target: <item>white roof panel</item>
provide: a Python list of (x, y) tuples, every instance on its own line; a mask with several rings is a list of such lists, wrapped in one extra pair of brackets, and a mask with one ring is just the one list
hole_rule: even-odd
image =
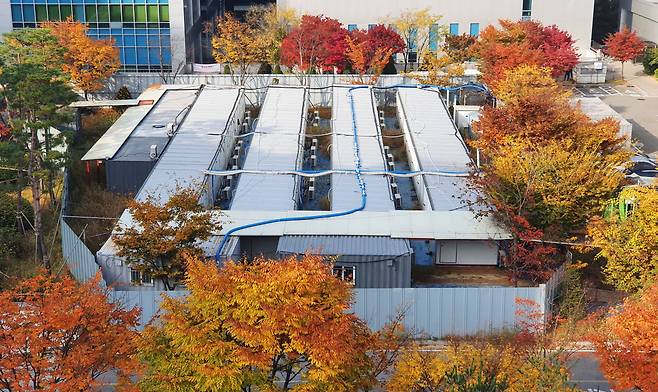
[[(349, 97), (349, 91), (354, 86), (333, 86), (332, 129), (333, 133), (331, 153), (332, 157), (332, 170), (355, 170), (354, 136), (353, 119), (356, 124), (360, 158), (362, 171), (385, 171), (386, 169), (377, 116), (371, 89), (367, 88), (352, 89), (351, 93), (353, 98), (354, 116)], [(333, 211), (343, 211), (361, 206), (361, 192), (355, 175), (339, 174), (331, 174), (331, 205)], [(364, 182), (366, 187), (367, 200), (365, 209), (369, 211), (386, 211), (395, 209), (390, 190), (389, 181), (385, 176), (363, 175)]]
[(147, 179), (138, 193), (137, 200), (143, 200), (148, 195), (152, 195), (164, 202), (177, 186), (185, 187), (194, 183), (200, 185), (205, 179), (204, 171), (209, 169), (218, 149), (224, 131), (230, 118), (240, 94), (240, 88), (226, 88), (222, 89), (205, 87), (200, 94), (190, 111)]
[(90, 160), (102, 160), (111, 159), (121, 147), (128, 138), (132, 132), (147, 114), (152, 107), (151, 105), (129, 107), (109, 129), (108, 129), (82, 158), (83, 161)]
[[(248, 170), (296, 170), (301, 169), (301, 150), (303, 143), (301, 139), (304, 133), (302, 129), (304, 116), (306, 93), (305, 88), (295, 87), (278, 87), (270, 86), (268, 90), (260, 112), (255, 132), (250, 141), (242, 168)], [(296, 206), (295, 199), (296, 192), (295, 187), (296, 182), (294, 176), (288, 175), (242, 173), (239, 178), (230, 207), (233, 210), (294, 210)]]
[[(436, 90), (413, 88), (398, 88), (398, 98), (404, 113), (418, 161), (423, 171), (462, 172), (468, 173), (471, 169), (469, 165), (471, 161), (461, 136), (455, 127), (439, 94)], [(462, 199), (472, 204), (476, 198), (465, 178), (425, 175), (424, 182), (428, 192), (433, 210), (440, 211), (450, 210), (463, 207)]]

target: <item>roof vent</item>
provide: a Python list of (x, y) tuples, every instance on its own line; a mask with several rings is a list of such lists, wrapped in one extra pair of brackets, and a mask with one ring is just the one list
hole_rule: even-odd
[(150, 159), (156, 159), (158, 156), (158, 150), (157, 145), (151, 145), (149, 155)]

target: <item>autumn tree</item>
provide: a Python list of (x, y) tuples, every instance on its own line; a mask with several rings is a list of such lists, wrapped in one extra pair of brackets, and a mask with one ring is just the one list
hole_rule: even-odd
[(180, 188), (162, 204), (156, 196), (148, 195), (144, 201), (130, 200), (127, 207), (135, 224), (124, 227), (120, 226), (112, 238), (118, 249), (117, 255), (125, 258), (127, 263), (131, 268), (161, 280), (167, 290), (173, 290), (184, 279), (185, 267), (183, 253), (201, 256), (202, 252), (198, 243), (209, 238), (212, 229), (217, 228), (211, 212), (206, 210), (199, 202), (199, 195), (193, 188)]
[(100, 275), (84, 284), (79, 285), (66, 275), (59, 280), (43, 274), (22, 282), (12, 290), (0, 292), (0, 389), (4, 391), (76, 391), (89, 390), (106, 385), (102, 377), (113, 371), (118, 370), (119, 375), (130, 375), (132, 371), (131, 355), (135, 352), (136, 327), (139, 314), (138, 310), (127, 310), (117, 303), (108, 300), (108, 291), (99, 287)]
[[(359, 388), (370, 389), (377, 381), (372, 371), (380, 367), (380, 361), (388, 362), (391, 358), (387, 351), (389, 344), (381, 345), (382, 340), (394, 335), (381, 335), (370, 332), (363, 322), (350, 313), (351, 291), (347, 284), (331, 275), (331, 265), (320, 257), (306, 255), (300, 259), (270, 260), (258, 259), (248, 263), (227, 263), (222, 268), (193, 258), (188, 259), (186, 285), (191, 295), (181, 299), (165, 297), (159, 319), (145, 330), (140, 356), (146, 365), (146, 373), (140, 383), (143, 391), (178, 390), (216, 391), (285, 390), (316, 390), (353, 391)], [(368, 349), (384, 349), (371, 356)], [(298, 385), (293, 388), (293, 378)]]
[(453, 35), (449, 34), (446, 35), (444, 44), (442, 48), (446, 55), (450, 57), (455, 63), (463, 63), (467, 61), (475, 59), (476, 55), (475, 51), (473, 50), (474, 46), (477, 41), (476, 37), (469, 34)]
[(249, 24), (256, 27), (260, 32), (260, 36), (265, 42), (265, 47), (268, 57), (267, 62), (273, 66), (278, 65), (281, 61), (281, 45), (284, 38), (295, 28), (300, 25), (300, 18), (294, 9), (271, 4), (267, 6), (255, 6), (250, 8), (247, 12), (246, 19)]
[(255, 65), (269, 60), (268, 53), (268, 41), (269, 37), (263, 34), (259, 26), (254, 24), (253, 20), (242, 22), (237, 19), (230, 13), (226, 13), (223, 17), (217, 19), (215, 27), (216, 31), (213, 36), (211, 42), (213, 50), (212, 54), (217, 63), (224, 63), (229, 65), (229, 69), (236, 83), (242, 86), (249, 76), (249, 68)]
[(605, 51), (604, 49), (605, 54), (616, 60), (621, 62), (621, 72), (622, 80), (624, 77), (624, 65), (626, 61), (632, 60), (643, 54), (646, 46), (643, 41), (639, 38), (635, 32), (626, 27), (618, 32), (608, 35), (604, 42), (606, 46)]
[(367, 83), (374, 84), (386, 65), (393, 60), (393, 54), (404, 52), (405, 45), (400, 35), (390, 28), (383, 25), (370, 26), (368, 30), (358, 30), (351, 31), (346, 39), (347, 45), (347, 49), (345, 54), (353, 71), (360, 75), (360, 83), (366, 83), (363, 76), (367, 73), (371, 73), (373, 75)]
[(554, 77), (573, 68), (578, 63), (578, 56), (574, 46), (575, 42), (569, 34), (555, 26), (544, 26), (540, 23), (535, 21), (518, 21), (500, 20), (500, 29), (490, 25), (481, 32), (480, 39), (474, 48), (481, 61), (481, 70), (483, 74), (483, 80), (491, 87), (504, 78), (507, 71), (524, 64), (551, 68)]
[(114, 39), (94, 39), (89, 37), (87, 25), (70, 19), (59, 22), (47, 22), (43, 26), (49, 29), (58, 40), (59, 44), (65, 49), (63, 70), (68, 74), (73, 85), (84, 93), (85, 100), (90, 92), (95, 92), (103, 88), (104, 82), (120, 68), (119, 50), (114, 45)]
[(440, 55), (438, 56), (431, 52), (427, 51), (423, 54), (421, 64), (419, 68), (420, 71), (425, 71), (425, 73), (410, 73), (410, 75), (421, 83), (438, 86), (449, 86), (454, 84), (454, 78), (464, 75), (464, 68), (462, 64), (455, 62), (449, 55)]
[(616, 390), (628, 390), (653, 391), (658, 383), (658, 353), (655, 346), (658, 341), (658, 330), (655, 323), (658, 318), (658, 285), (655, 284), (645, 290), (640, 297), (630, 297), (625, 300), (623, 306), (611, 309), (611, 314), (603, 320), (601, 324), (589, 338), (596, 348), (596, 353), (601, 362), (601, 369)]
[(50, 268), (49, 252), (46, 245), (44, 235), (42, 195), (45, 183), (54, 203), (53, 179), (54, 173), (63, 163), (63, 157), (55, 148), (64, 144), (64, 134), (54, 135), (51, 131), (51, 127), (56, 127), (69, 122), (72, 114), (66, 108), (76, 97), (69, 87), (66, 75), (62, 73), (64, 50), (49, 29), (25, 29), (5, 34), (0, 45), (0, 63), (3, 69), (0, 74), (1, 96), (7, 109), (5, 119), (12, 135), (3, 142), (7, 148), (14, 151), (8, 155), (15, 158), (13, 163), (20, 174), (25, 173), (32, 192), (32, 204), (34, 215), (33, 226), (36, 244), (36, 259), (41, 262), (46, 269)]
[(494, 108), (485, 108), (474, 126), (478, 139), (471, 144), (480, 150), (482, 157), (482, 176), (473, 177), (474, 185), (479, 189), (484, 203), (501, 224), (508, 228), (513, 235), (504, 263), (512, 270), (514, 277), (524, 276), (539, 281), (556, 266), (556, 261), (551, 258), (552, 250), (540, 243), (545, 239), (561, 240), (584, 228), (589, 220), (603, 212), (609, 199), (619, 190), (624, 178), (617, 168), (626, 164), (628, 156), (623, 139), (618, 136), (618, 123), (609, 119), (594, 123), (568, 101), (569, 95), (551, 78), (549, 69), (525, 65), (506, 72), (506, 77), (497, 84), (494, 91), (505, 104)]
[(658, 189), (651, 187), (632, 187), (624, 190), (619, 197), (619, 203), (630, 203), (634, 206), (628, 217), (611, 216), (610, 221), (599, 219), (592, 222), (589, 227), (588, 232), (593, 248), (598, 249), (597, 258), (604, 261), (603, 270), (606, 281), (621, 290), (632, 292), (639, 290), (655, 282), (658, 271)]
[(282, 64), (301, 73), (310, 73), (336, 70), (341, 73), (348, 65), (346, 56), (348, 31), (337, 20), (322, 16), (303, 15), (299, 26), (291, 31), (283, 40), (281, 46), (281, 60)]
[(410, 53), (416, 53), (419, 57), (418, 63), (420, 60), (420, 56), (429, 49), (430, 41), (432, 36), (441, 37), (445, 35), (445, 27), (439, 25), (441, 16), (432, 14), (429, 8), (425, 8), (416, 11), (406, 10), (396, 17), (388, 21), (400, 35), (405, 42), (407, 50), (403, 52), (405, 66), (403, 72), (407, 72), (410, 59)]

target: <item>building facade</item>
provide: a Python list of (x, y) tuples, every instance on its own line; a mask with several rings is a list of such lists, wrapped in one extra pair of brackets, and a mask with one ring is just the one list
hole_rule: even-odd
[(658, 44), (658, 1), (652, 0), (621, 0), (621, 17), (620, 26), (629, 28), (637, 32), (639, 36), (645, 40)]
[(370, 25), (386, 22), (405, 11), (427, 8), (434, 14), (442, 15), (441, 22), (448, 27), (451, 34), (466, 34), (476, 35), (488, 25), (495, 24), (501, 19), (517, 20), (522, 18), (536, 20), (546, 25), (555, 25), (569, 32), (576, 41), (576, 45), (582, 55), (588, 54), (590, 46), (593, 18), (594, 0), (466, 0), (462, 1), (440, 0), (415, 0), (407, 1), (385, 0), (362, 0), (358, 1), (342, 0), (327, 1), (321, 0), (278, 0), (278, 6), (296, 9), (302, 14), (320, 14), (337, 19), (351, 29), (366, 29)]
[(214, 18), (223, 11), (223, 0), (1, 0), (0, 5), (0, 34), (16, 29), (37, 27), (41, 22), (66, 20), (72, 18), (88, 25), (90, 37), (98, 39), (112, 38), (119, 50), (123, 71), (168, 72), (172, 70), (176, 71), (189, 62), (203, 62), (203, 23)]

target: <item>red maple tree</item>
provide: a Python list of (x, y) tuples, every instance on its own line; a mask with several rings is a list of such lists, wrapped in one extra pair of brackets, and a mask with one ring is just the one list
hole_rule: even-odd
[(578, 56), (571, 35), (554, 25), (545, 26), (535, 21), (518, 21), (500, 20), (500, 29), (490, 25), (482, 31), (480, 40), (475, 47), (481, 59), (481, 65), (484, 82), (492, 86), (504, 78), (506, 72), (520, 65), (533, 65), (551, 68), (554, 78), (571, 69), (578, 63)]
[(116, 303), (108, 301), (106, 290), (99, 288), (99, 276), (80, 286), (68, 276), (58, 280), (44, 274), (22, 282), (14, 289), (0, 293), (0, 390), (7, 391), (41, 390), (46, 391), (76, 391), (89, 390), (100, 385), (99, 377), (114, 369), (118, 369), (120, 376), (132, 372), (131, 356), (135, 351), (136, 326), (138, 321), (139, 310), (126, 310)]
[(348, 32), (337, 20), (322, 16), (303, 15), (299, 26), (291, 31), (283, 40), (281, 46), (281, 61), (283, 65), (308, 73), (316, 70), (323, 71), (331, 71), (335, 68), (337, 72), (341, 72), (347, 67), (347, 61), (345, 54), (347, 47), (346, 39)]
[(622, 67), (622, 80), (624, 77), (624, 63), (637, 57), (643, 53), (646, 47), (644, 43), (637, 35), (637, 34), (626, 27), (617, 33), (611, 34), (605, 39), (604, 44), (606, 45), (605, 54), (620, 62)]

